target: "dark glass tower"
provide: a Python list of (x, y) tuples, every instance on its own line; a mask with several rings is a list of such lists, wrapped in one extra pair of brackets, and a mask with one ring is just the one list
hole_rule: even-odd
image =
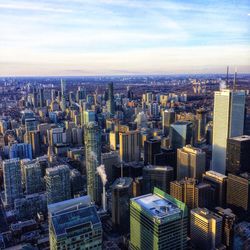
[(112, 82), (108, 84), (108, 104), (107, 102), (108, 112), (112, 115), (114, 115), (115, 111), (114, 95), (113, 92), (113, 82)]

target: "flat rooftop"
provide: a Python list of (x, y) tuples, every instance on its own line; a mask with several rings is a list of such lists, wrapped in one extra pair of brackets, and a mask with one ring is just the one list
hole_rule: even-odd
[(120, 188), (125, 188), (131, 186), (133, 179), (129, 177), (124, 177), (122, 178), (118, 178), (114, 181), (113, 186), (113, 188), (119, 189)]
[(171, 215), (177, 214), (181, 212), (181, 211), (177, 205), (170, 201), (155, 194), (148, 194), (139, 197), (133, 198), (132, 201), (133, 201), (140, 205), (144, 210), (148, 212), (154, 217), (160, 219), (167, 217)]
[(227, 178), (227, 176), (212, 170), (208, 171), (207, 172), (206, 170), (205, 175), (208, 176), (221, 180), (222, 180), (226, 178)]
[(96, 208), (94, 206), (80, 207), (77, 206), (69, 210), (64, 213), (53, 216), (52, 217), (52, 222), (54, 229), (55, 233), (57, 237), (65, 235), (71, 230), (75, 230), (73, 229), (78, 226), (82, 226), (87, 223), (91, 223), (91, 227), (96, 224), (101, 224), (99, 217), (97, 214)]
[(248, 135), (240, 135), (242, 136), (233, 137), (229, 138), (237, 141), (241, 141), (239, 142), (243, 141), (247, 141), (250, 140), (250, 136)]

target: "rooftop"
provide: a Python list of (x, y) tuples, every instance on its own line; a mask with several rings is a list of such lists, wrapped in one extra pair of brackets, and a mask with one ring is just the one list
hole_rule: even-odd
[(228, 177), (224, 175), (212, 170), (208, 171), (206, 171), (205, 175), (208, 176), (221, 180), (225, 179)]
[(241, 141), (239, 142), (243, 141), (247, 141), (250, 140), (250, 135), (240, 135), (242, 136), (233, 137), (229, 138), (237, 141)]
[(217, 221), (222, 220), (222, 217), (219, 215), (211, 211), (206, 208), (196, 208), (191, 210), (191, 214), (195, 214), (200, 216), (208, 220), (212, 219), (219, 220)]
[(156, 194), (149, 194), (138, 197), (131, 199), (138, 204), (145, 210), (150, 213), (150, 215), (156, 218), (161, 219), (167, 217), (171, 215), (177, 214), (181, 212), (180, 208), (175, 204), (169, 200), (165, 198), (161, 197)]
[(121, 178), (118, 178), (114, 181), (113, 186), (113, 188), (125, 188), (129, 187), (132, 183), (133, 179), (129, 177), (125, 177)]
[(148, 171), (152, 170), (167, 171), (165, 172), (170, 171), (172, 170), (173, 172), (173, 167), (169, 166), (152, 165), (148, 165), (144, 167), (144, 170), (150, 170)]

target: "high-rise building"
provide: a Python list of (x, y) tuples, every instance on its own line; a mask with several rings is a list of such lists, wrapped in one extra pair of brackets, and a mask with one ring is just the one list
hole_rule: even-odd
[(46, 188), (48, 204), (56, 203), (62, 201), (66, 200), (71, 198), (71, 194), (70, 175), (70, 170), (68, 166), (66, 165), (61, 165), (51, 168), (47, 168), (46, 171), (45, 182), (46, 180)]
[(161, 153), (161, 141), (160, 139), (156, 139), (152, 138), (154, 139), (149, 139), (144, 142), (144, 164), (146, 165), (150, 164), (154, 165), (156, 164), (155, 155)]
[(162, 113), (162, 126), (164, 135), (167, 136), (169, 135), (171, 123), (172, 125), (175, 121), (175, 113), (174, 109), (168, 109), (163, 112)]
[(210, 184), (203, 183), (203, 182), (199, 183), (196, 179), (188, 178), (178, 181), (172, 181), (170, 184), (170, 195), (175, 198), (183, 202), (187, 205), (189, 209), (191, 209), (199, 207), (206, 207), (211, 204), (212, 197), (210, 188), (211, 188)]
[(134, 130), (136, 131), (121, 132), (119, 133), (120, 151), (120, 157), (121, 161), (126, 162), (139, 161), (140, 157), (140, 135), (139, 131), (138, 131)]
[(234, 174), (238, 174), (244, 172), (250, 172), (249, 158), (250, 156), (250, 136), (244, 135), (242, 136), (235, 137), (227, 139), (227, 147), (226, 168), (226, 172)]
[(226, 248), (227, 249), (231, 250), (233, 249), (234, 235), (234, 228), (236, 221), (236, 215), (232, 213), (232, 210), (228, 208), (226, 209), (224, 209), (220, 207), (216, 207), (215, 209), (216, 213), (222, 216), (222, 222), (223, 226), (222, 231), (222, 243)]
[(23, 195), (21, 177), (21, 173), (20, 162), (18, 158), (14, 158), (16, 159), (12, 159), (3, 161), (3, 169), (4, 189), (4, 205), (7, 206), (11, 206), (14, 204), (14, 200), (22, 197)]
[(32, 159), (32, 149), (31, 144), (23, 143), (14, 143), (16, 144), (12, 144), (9, 149), (9, 158), (11, 159), (18, 158), (23, 159), (27, 158)]
[(26, 119), (25, 120), (25, 127), (26, 133), (30, 131), (34, 131), (37, 130), (37, 122), (36, 118), (28, 118)]
[(88, 250), (89, 249), (102, 250), (102, 225), (99, 217), (96, 210), (95, 206), (91, 205), (89, 196), (84, 196), (78, 198), (72, 199), (49, 205), (48, 207), (49, 221), (49, 227), (50, 249), (52, 250), (67, 249), (71, 250), (76, 249)]
[(102, 187), (100, 184), (100, 179), (96, 172), (97, 167), (101, 164), (101, 132), (99, 127), (97, 123), (95, 122), (91, 122), (86, 124), (84, 130), (85, 152), (86, 161), (87, 179), (87, 190), (88, 194), (91, 198), (92, 201), (99, 202), (101, 201), (101, 191)]
[(33, 158), (35, 158), (39, 156), (41, 152), (40, 141), (40, 132), (36, 130), (37, 131), (32, 131), (28, 132), (29, 143), (31, 144), (32, 150), (32, 154)]
[(203, 140), (204, 138), (205, 140), (206, 134), (206, 125), (207, 121), (206, 117), (207, 115), (207, 111), (203, 108), (201, 108), (196, 110), (196, 118), (198, 122), (197, 127), (197, 138), (199, 142)]
[(61, 80), (61, 92), (62, 96), (61, 101), (61, 110), (64, 112), (66, 109), (66, 81), (62, 79)]
[(203, 182), (207, 183), (211, 185), (211, 189), (213, 197), (213, 204), (210, 205), (216, 207), (217, 206), (224, 207), (226, 203), (226, 199), (227, 181), (227, 176), (224, 175), (214, 171), (210, 170), (211, 171), (206, 171), (202, 178)]
[(131, 199), (130, 204), (130, 250), (136, 250), (138, 249), (143, 250), (152, 249), (156, 250), (175, 249), (186, 249), (187, 245), (187, 225), (188, 211), (186, 205), (171, 196), (156, 188), (155, 187), (154, 193), (141, 196)]
[(193, 147), (190, 145), (185, 146), (185, 147), (177, 149), (177, 179), (179, 180), (185, 178), (185, 177), (194, 178), (201, 180), (202, 176), (202, 175), (205, 171), (206, 160), (206, 156), (205, 152), (198, 148)]
[(120, 178), (116, 179), (112, 186), (112, 222), (114, 229), (122, 233), (128, 233), (129, 231), (129, 206), (130, 198), (132, 198), (132, 183), (133, 179), (128, 177), (122, 177), (124, 178)]
[(108, 112), (112, 115), (114, 115), (115, 111), (114, 95), (113, 92), (113, 82), (112, 82), (108, 84), (108, 100), (107, 104)]
[(39, 103), (41, 109), (44, 105), (44, 90), (42, 86), (39, 90)]
[(154, 189), (154, 187), (156, 187), (160, 189), (169, 194), (170, 192), (170, 182), (174, 180), (174, 171), (172, 167), (168, 166), (158, 166), (148, 165), (143, 168), (143, 193), (145, 194), (152, 193)]
[(227, 139), (229, 138), (243, 135), (244, 124), (245, 116), (245, 103), (246, 95), (245, 91), (234, 91), (227, 89), (220, 91), (216, 91), (214, 95), (214, 102), (213, 125), (213, 130), (212, 161), (212, 169), (217, 172), (224, 174), (226, 173), (226, 161)]
[(242, 214), (246, 212), (250, 212), (250, 174), (248, 173), (243, 173), (238, 176), (233, 174), (228, 173), (227, 192), (227, 204), (237, 215)]
[(190, 235), (192, 244), (198, 249), (202, 249), (206, 250), (217, 249), (221, 244), (222, 233), (222, 229), (223, 225), (221, 216), (205, 208), (196, 208), (191, 210), (190, 227)]
[(42, 174), (42, 170), (40, 165), (38, 161), (32, 160), (34, 161), (28, 161), (28, 162), (23, 164), (22, 172), (23, 174), (24, 183), (25, 189), (25, 193), (28, 194), (38, 193), (42, 191), (43, 190), (43, 186), (42, 179), (43, 178)]
[(189, 144), (192, 144), (193, 132), (193, 123), (188, 121), (178, 121), (170, 125), (170, 143), (171, 145), (174, 149), (181, 148)]
[(95, 122), (96, 120), (96, 112), (93, 110), (86, 110), (83, 115), (84, 117), (83, 116), (84, 122), (84, 124), (86, 124), (90, 122)]

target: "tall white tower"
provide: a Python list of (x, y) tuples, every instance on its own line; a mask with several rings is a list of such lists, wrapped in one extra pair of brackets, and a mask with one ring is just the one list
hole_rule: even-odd
[(236, 91), (227, 89), (223, 89), (223, 90), (215, 92), (214, 97), (214, 102), (213, 125), (213, 134), (212, 157), (212, 170), (213, 170), (222, 174), (225, 174), (226, 168), (226, 157), (227, 139), (231, 137), (239, 136), (243, 134), (244, 127), (245, 111), (245, 103), (246, 95), (245, 91)]

